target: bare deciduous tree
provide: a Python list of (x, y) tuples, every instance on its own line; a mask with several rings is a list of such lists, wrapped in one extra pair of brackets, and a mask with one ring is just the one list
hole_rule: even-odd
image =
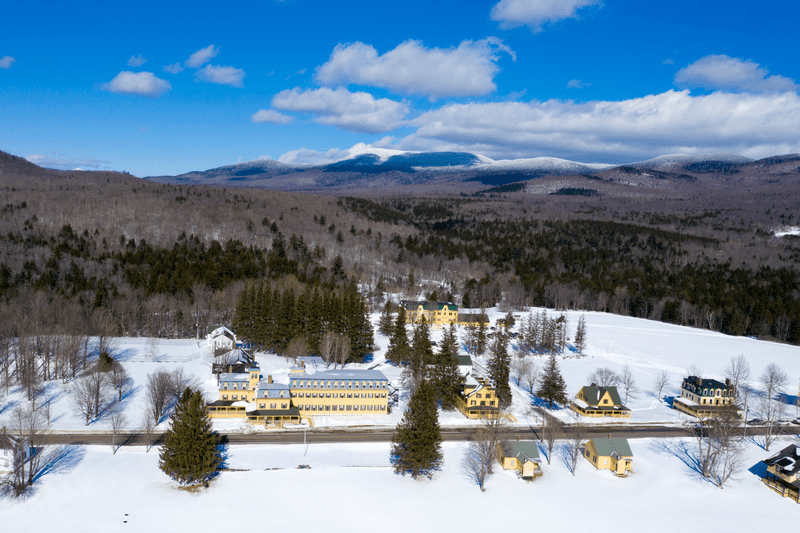
[(116, 409), (111, 415), (112, 443), (111, 445), (112, 449), (112, 454), (115, 454), (119, 447), (118, 444), (120, 433), (127, 423), (126, 417), (122, 409)]
[(310, 355), (310, 348), (307, 341), (304, 339), (299, 337), (295, 337), (289, 343), (284, 353), (285, 357), (295, 362), (301, 357), (306, 357)]
[(481, 491), (485, 491), (484, 483), (486, 478), (490, 473), (491, 467), (497, 453), (489, 430), (481, 426), (475, 430), (467, 446), (465, 455), (463, 465), (468, 474), (479, 486)]
[(625, 391), (625, 398), (624, 403), (627, 404), (628, 398), (635, 398), (638, 394), (639, 391), (636, 385), (636, 383), (629, 365), (626, 364), (623, 369), (623, 372), (621, 376), (622, 384)]
[(730, 362), (724, 371), (725, 377), (730, 380), (734, 389), (735, 397), (735, 401), (743, 410), (746, 414), (748, 408), (747, 403), (749, 392), (750, 366), (745, 356), (740, 354), (738, 357), (732, 357)]
[(169, 372), (163, 369), (158, 369), (153, 373), (148, 375), (148, 379), (146, 387), (146, 398), (148, 409), (152, 418), (154, 425), (159, 424), (165, 415), (173, 394), (173, 381)]
[(582, 455), (583, 442), (585, 437), (585, 427), (581, 424), (576, 424), (570, 427), (572, 431), (572, 435), (567, 442), (567, 449), (570, 471), (574, 477), (577, 468), (578, 460)]
[(664, 389), (668, 387), (669, 383), (669, 373), (665, 370), (661, 370), (656, 376), (654, 383), (654, 389), (656, 393), (657, 398), (661, 399)]
[(130, 388), (132, 381), (122, 364), (115, 360), (108, 375), (109, 380), (113, 388), (117, 391), (118, 395), (117, 401), (121, 401), (123, 396)]
[(101, 372), (98, 365), (94, 365), (89, 370), (73, 382), (71, 399), (73, 407), (77, 414), (84, 417), (86, 426), (94, 419), (98, 418), (106, 405), (111, 387), (108, 377), (105, 373)]
[(601, 387), (605, 387), (618, 386), (622, 381), (622, 377), (609, 368), (604, 367), (595, 369), (587, 378), (590, 383), (593, 383)]
[(763, 394), (759, 406), (759, 412), (766, 425), (765, 442), (765, 450), (769, 452), (769, 446), (776, 438), (776, 427), (785, 413), (785, 404), (779, 396), (784, 395), (784, 389), (788, 381), (788, 377), (777, 364), (771, 363), (765, 368), (760, 377), (760, 382), (763, 388)]
[(563, 424), (556, 418), (548, 414), (544, 414), (543, 418), (542, 435), (542, 440), (544, 443), (547, 450), (547, 457), (548, 465), (550, 464), (555, 443), (562, 432)]
[(153, 419), (152, 413), (146, 408), (142, 413), (142, 420), (141, 422), (142, 426), (141, 430), (145, 441), (146, 454), (149, 450), (153, 444), (153, 436), (155, 425)]
[(7, 488), (16, 496), (21, 495), (28, 486), (32, 485), (38, 475), (41, 471), (46, 450), (43, 441), (43, 433), (49, 426), (42, 413), (34, 408), (31, 404), (17, 406), (12, 412), (9, 422), (9, 431), (14, 437), (12, 455), (12, 473), (7, 482)]

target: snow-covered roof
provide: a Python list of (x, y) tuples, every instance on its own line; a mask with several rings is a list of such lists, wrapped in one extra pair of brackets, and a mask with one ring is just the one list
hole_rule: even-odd
[(387, 380), (386, 376), (379, 370), (355, 369), (341, 369), (339, 370), (333, 370), (319, 371), (312, 374), (307, 374), (303, 373), (290, 376), (292, 380), (314, 381), (325, 380)]
[(220, 375), (220, 381), (239, 382), (249, 382), (249, 373), (224, 373)]

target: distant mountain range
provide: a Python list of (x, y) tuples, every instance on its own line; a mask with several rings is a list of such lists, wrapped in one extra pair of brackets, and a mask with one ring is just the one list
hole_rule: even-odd
[(370, 149), (339, 161), (320, 165), (295, 165), (264, 159), (173, 176), (153, 176), (145, 179), (166, 183), (238, 186), (300, 191), (402, 189), (413, 187), (417, 190), (453, 190), (463, 188), (466, 192), (557, 176), (579, 176), (614, 183), (614, 176), (626, 176), (616, 182), (631, 185), (631, 179), (662, 180), (657, 186), (664, 188), (663, 180), (692, 183), (710, 176), (722, 177), (796, 174), (800, 173), (800, 155), (795, 154), (756, 160), (733, 154), (689, 155), (680, 154), (661, 156), (648, 160), (621, 165), (589, 164), (549, 157), (509, 160), (494, 160), (467, 152), (405, 152), (383, 149)]

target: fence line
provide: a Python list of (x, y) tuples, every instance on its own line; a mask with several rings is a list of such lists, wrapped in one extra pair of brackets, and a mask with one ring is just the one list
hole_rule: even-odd
[[(198, 345), (199, 341), (195, 339), (164, 339), (156, 338), (155, 340), (159, 346), (163, 345), (176, 346)], [(118, 343), (122, 345), (139, 344), (145, 344), (151, 339), (147, 337), (123, 337), (117, 339)]]
[(145, 355), (138, 355), (124, 358), (122, 361), (132, 363), (184, 363), (196, 360), (200, 358), (201, 354), (200, 351), (189, 355), (168, 355), (170, 354), (159, 355), (152, 357)]

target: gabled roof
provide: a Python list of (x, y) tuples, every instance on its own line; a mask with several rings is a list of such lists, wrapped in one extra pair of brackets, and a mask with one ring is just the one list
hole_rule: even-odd
[(608, 439), (596, 438), (590, 440), (593, 444), (596, 451), (599, 456), (611, 456), (614, 451), (621, 456), (633, 457), (633, 454), (628, 443), (627, 439), (622, 438)]
[(472, 361), (470, 356), (468, 355), (457, 355), (456, 358), (458, 361), (458, 365), (461, 366), (472, 366)]
[(535, 441), (523, 440), (521, 441), (507, 441), (503, 442), (503, 453), (505, 457), (515, 457), (524, 462), (529, 459), (535, 461), (539, 460), (539, 452), (538, 447)]
[(0, 449), (12, 450), (14, 446), (15, 437), (5, 434), (0, 434)]
[(586, 397), (586, 402), (590, 405), (598, 405), (602, 397), (603, 397), (607, 391), (614, 406), (615, 405), (622, 405), (621, 399), (615, 386), (603, 387), (592, 384), (593, 385), (583, 387), (582, 390)]

